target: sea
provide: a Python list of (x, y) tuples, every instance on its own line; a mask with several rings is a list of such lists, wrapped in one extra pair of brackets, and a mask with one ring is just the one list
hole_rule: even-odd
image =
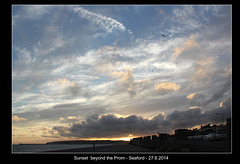
[[(93, 147), (93, 144), (13, 144), (12, 147), (12, 153), (33, 153), (49, 151), (60, 150), (69, 149), (82, 148)], [(115, 145), (113, 144), (95, 144), (96, 147), (101, 146), (106, 146)]]

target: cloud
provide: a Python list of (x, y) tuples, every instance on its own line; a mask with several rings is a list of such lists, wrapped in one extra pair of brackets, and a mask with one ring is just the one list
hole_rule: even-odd
[(196, 94), (197, 93), (192, 93), (186, 96), (186, 98), (190, 100), (192, 100)]
[(31, 52), (25, 48), (17, 47), (15, 47), (16, 52), (18, 56), (18, 60), (19, 64), (27, 66), (31, 66), (29, 65), (32, 64), (33, 60), (31, 54)]
[(212, 66), (214, 62), (214, 61), (213, 57), (206, 57), (197, 61), (195, 66), (195, 70), (194, 74), (190, 77), (191, 82), (194, 82), (192, 83), (197, 84), (199, 80), (208, 79), (210, 79), (213, 74), (212, 73), (210, 69)]
[(88, 19), (91, 23), (96, 24), (108, 32), (113, 32), (115, 30), (125, 31), (126, 29), (123, 25), (123, 24), (112, 18), (101, 15), (102, 14), (92, 12), (85, 9), (81, 7), (73, 7), (74, 12), (77, 13), (78, 13), (79, 16), (83, 18)]
[(43, 127), (39, 129), (42, 131), (42, 134), (48, 134), (48, 133), (51, 129), (47, 127)]
[(45, 31), (40, 31), (42, 34), (37, 43), (32, 46), (34, 52), (36, 56), (43, 58), (43, 56), (47, 55), (51, 53), (60, 49), (61, 47), (61, 50), (65, 50), (64, 49), (68, 43), (65, 41), (69, 41), (67, 39), (63, 40), (63, 34), (61, 30), (61, 28), (59, 28), (59, 25), (49, 25), (44, 24), (43, 23), (42, 28)]
[(168, 115), (166, 118), (170, 123), (170, 127), (179, 128), (183, 128), (192, 127), (198, 125), (205, 122), (203, 122), (204, 115), (201, 109), (199, 108), (192, 108), (190, 109), (182, 111), (178, 110), (177, 110)]
[(15, 115), (13, 115), (12, 118), (12, 120), (17, 122), (20, 121), (25, 121), (26, 119), (22, 117), (19, 117)]
[(174, 60), (184, 51), (186, 51), (198, 46), (197, 41), (196, 43), (194, 35), (190, 35), (190, 36), (186, 42), (184, 42), (183, 46), (178, 47), (174, 47), (174, 52), (171, 57), (172, 60)]
[(97, 137), (102, 138), (111, 138), (115, 137), (128, 136), (129, 134), (136, 135), (141, 135), (145, 133), (151, 134), (155, 131), (152, 129), (157, 129), (160, 122), (164, 120), (164, 115), (160, 114), (156, 116), (151, 119), (144, 119), (135, 115), (131, 115), (126, 117), (119, 117), (119, 115), (109, 114), (100, 116), (95, 114), (90, 116), (82, 123), (74, 123), (72, 126), (68, 127), (55, 127), (52, 129), (56, 131), (60, 134), (59, 135), (67, 137), (89, 138), (93, 138)]
[(224, 108), (231, 108), (231, 99), (229, 98), (227, 98), (222, 101), (221, 102), (219, 106), (219, 107)]
[(174, 82), (166, 82), (158, 83), (159, 82), (155, 83), (154, 88), (155, 91), (178, 91), (180, 89), (180, 85), (179, 85)]
[(67, 93), (71, 93), (72, 96), (77, 96), (80, 92), (80, 86), (74, 82), (69, 81), (68, 79), (62, 78), (57, 78), (59, 79), (55, 79), (54, 83), (58, 85), (60, 85), (60, 87), (64, 89)]
[(201, 109), (201, 107), (199, 106), (193, 106), (188, 109)]
[(94, 113), (102, 114), (105, 113), (104, 105), (100, 105), (98, 101), (94, 99), (94, 102), (90, 104), (86, 104), (81, 102), (82, 98), (78, 99), (75, 101), (72, 100), (72, 97), (69, 101), (63, 100), (59, 102), (54, 101), (53, 103), (41, 103), (41, 106), (36, 107), (30, 104), (29, 103), (30, 109), (28, 110), (19, 112), (15, 112), (14, 114), (15, 118), (22, 118), (27, 119), (23, 122), (21, 122), (23, 125), (28, 126), (32, 124), (44, 124), (47, 122), (50, 127), (51, 125), (49, 124), (54, 124), (61, 122), (65, 122), (69, 123), (70, 119), (67, 118), (70, 116), (75, 117), (78, 119), (83, 117), (83, 118), (87, 115)]
[(146, 79), (135, 81), (132, 72), (133, 71), (129, 68), (125, 68), (125, 70), (123, 71), (115, 71), (111, 73), (111, 74), (113, 78), (118, 80), (118, 84), (121, 88), (129, 93), (129, 94), (131, 98), (135, 96), (137, 94), (139, 94), (145, 91), (146, 90), (151, 89), (151, 81), (150, 79)]
[(69, 120), (73, 120), (77, 118), (74, 116), (68, 116), (67, 119)]
[(231, 76), (232, 74), (232, 68), (231, 67), (227, 67), (224, 69), (224, 73), (220, 74), (220, 76), (227, 77)]
[(202, 95), (204, 94), (198, 93), (192, 93), (186, 96), (186, 97), (188, 101), (188, 105), (189, 103), (192, 107), (194, 105), (197, 106), (201, 106), (205, 104), (207, 100), (206, 101), (206, 96)]
[(110, 74), (115, 78), (119, 79), (121, 83), (122, 82), (126, 82), (124, 81), (129, 82), (131, 80), (132, 76), (132, 70), (130, 68), (126, 68), (125, 71), (115, 71)]
[(13, 5), (12, 9), (13, 13), (13, 25), (16, 26), (17, 22), (23, 20), (21, 19), (25, 19), (36, 20), (41, 18), (45, 15), (49, 13), (49, 9), (51, 9), (51, 7), (50, 6), (40, 5), (29, 5), (21, 6), (21, 7), (17, 5)]
[(129, 68), (127, 68), (123, 71), (115, 71), (111, 73), (112, 77), (116, 79), (118, 79), (119, 83), (119, 86), (125, 90), (131, 95), (129, 96), (134, 96), (136, 94), (134, 85), (134, 81), (132, 73), (132, 70)]
[[(81, 89), (79, 85), (75, 83), (74, 84), (68, 87), (67, 90), (68, 92), (69, 90), (72, 96), (77, 96), (80, 92)], [(84, 96), (88, 97), (89, 95), (86, 93), (84, 93)]]
[[(231, 79), (227, 78), (219, 81), (218, 76), (211, 80), (211, 84), (207, 83), (199, 83), (195, 86), (191, 87), (191, 90), (195, 90), (196, 91), (196, 92), (190, 94), (185, 97), (187, 100), (187, 104), (193, 106), (199, 106), (203, 107), (203, 109), (207, 108), (211, 108), (217, 105), (219, 101), (227, 97), (231, 97)], [(194, 89), (199, 87), (203, 88), (202, 90), (196, 89), (199, 91), (197, 91)]]
[(195, 12), (193, 6), (181, 6), (183, 7), (178, 7), (174, 8), (173, 12), (174, 16), (174, 17), (178, 18), (176, 20), (181, 23), (185, 23), (185, 21), (188, 21)]
[(222, 85), (216, 85), (216, 87), (212, 92), (212, 96), (210, 93), (211, 97), (204, 102), (204, 104), (208, 104), (214, 102), (214, 101), (218, 101), (223, 98), (227, 96), (227, 95), (231, 95), (232, 94), (231, 91), (232, 93), (231, 86), (232, 88), (231, 79), (226, 79), (221, 83), (220, 84)]
[(169, 17), (167, 18), (170, 19), (172, 22), (172, 26), (168, 29), (166, 30), (172, 33), (185, 33), (194, 30), (198, 30), (202, 27), (206, 20), (201, 17), (199, 17), (199, 7), (196, 11), (196, 8), (197, 7), (188, 5), (188, 6), (173, 7), (172, 15)]
[(56, 79), (55, 79), (54, 83), (63, 87), (68, 86), (74, 85), (67, 79), (63, 78), (58, 78)]
[[(119, 64), (121, 62), (117, 61), (121, 59), (121, 57), (119, 54), (119, 47), (107, 46), (102, 46), (104, 47), (100, 47), (97, 51), (92, 51), (92, 57), (92, 59), (88, 52), (87, 54), (91, 60), (94, 65), (94, 67), (95, 71), (103, 75), (111, 76), (111, 74), (116, 68)], [(87, 61), (88, 63), (88, 59), (87, 57)]]
[(208, 122), (223, 123), (220, 121), (223, 121), (223, 120), (218, 117), (216, 113), (220, 113), (224, 116), (224, 122), (225, 120), (225, 119), (232, 116), (232, 111), (231, 98), (227, 98), (223, 99), (220, 103), (219, 107), (213, 109), (205, 112), (204, 114), (205, 118), (203, 119), (208, 120), (210, 121)]
[(47, 32), (47, 34), (45, 38), (42, 38), (41, 42), (39, 42), (38, 47), (35, 48), (35, 50), (38, 54), (39, 55), (45, 55), (57, 50), (57, 49), (61, 48), (65, 48), (64, 47), (66, 44), (63, 39), (59, 36), (60, 35), (56, 33), (55, 35), (56, 35), (55, 37), (51, 37), (50, 32)]
[(213, 109), (206, 112), (203, 112), (201, 108), (197, 106), (191, 107), (189, 109), (180, 111), (181, 110), (176, 110), (171, 113), (167, 115), (164, 113), (160, 113), (148, 119), (140, 116), (135, 115), (123, 116), (116, 114), (102, 114), (104, 115), (95, 114), (88, 116), (84, 122), (79, 120), (67, 127), (65, 126), (57, 126), (53, 127), (53, 131), (57, 131), (60, 136), (66, 137), (89, 138), (106, 138), (123, 137), (131, 135), (136, 136), (146, 135), (150, 135), (155, 134), (161, 130), (165, 129), (164, 133), (165, 132), (171, 132), (178, 128), (191, 128), (197, 125), (205, 124), (210, 122), (213, 123), (219, 123), (222, 121), (217, 118), (216, 113), (224, 113), (225, 119), (231, 116), (231, 104), (229, 99), (224, 99), (219, 107)]

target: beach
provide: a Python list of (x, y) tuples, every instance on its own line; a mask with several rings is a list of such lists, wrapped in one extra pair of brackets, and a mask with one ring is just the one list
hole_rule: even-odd
[(154, 152), (157, 150), (153, 150), (136, 145), (129, 144), (129, 142), (126, 142), (122, 143), (117, 143), (113, 145), (105, 146), (98, 146), (94, 148), (94, 147), (83, 148), (67, 149), (62, 150), (46, 151), (49, 152)]

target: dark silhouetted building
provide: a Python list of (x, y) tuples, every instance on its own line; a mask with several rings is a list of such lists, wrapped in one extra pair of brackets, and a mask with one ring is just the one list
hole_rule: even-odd
[(175, 139), (178, 140), (186, 140), (187, 139), (189, 130), (187, 129), (179, 129), (175, 130)]

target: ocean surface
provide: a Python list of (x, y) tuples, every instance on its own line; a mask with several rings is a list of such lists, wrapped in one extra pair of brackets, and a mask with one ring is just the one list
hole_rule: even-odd
[[(25, 152), (23, 153), (32, 152), (30, 153), (37, 152), (52, 151), (57, 150), (72, 149), (76, 148), (80, 148), (93, 147), (93, 144), (24, 144), (22, 145), (12, 145), (12, 152), (14, 153), (18, 153)], [(94, 146), (108, 146), (113, 145), (115, 144), (97, 144)]]

